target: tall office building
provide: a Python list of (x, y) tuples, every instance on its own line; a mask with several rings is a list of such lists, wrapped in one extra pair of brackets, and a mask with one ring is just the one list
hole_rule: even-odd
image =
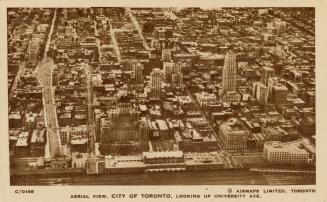
[(163, 62), (163, 67), (164, 77), (164, 81), (168, 83), (170, 83), (172, 79), (171, 75), (172, 75), (174, 67), (174, 63), (172, 62)]
[(173, 68), (173, 73), (177, 74), (182, 72), (182, 64), (180, 61), (179, 63), (175, 63), (174, 67)]
[(38, 56), (39, 50), (39, 42), (36, 40), (32, 40), (29, 42), (28, 51), (29, 60), (34, 61), (36, 61)]
[(263, 83), (259, 82), (255, 82), (254, 84), (253, 82), (253, 96), (260, 102), (258, 103), (265, 104), (266, 104), (268, 100), (268, 89)]
[(272, 77), (274, 77), (275, 73), (274, 69), (273, 69), (269, 67), (262, 67), (261, 72), (261, 81), (266, 87), (268, 84), (268, 79)]
[(232, 91), (236, 91), (237, 87), (237, 82), (236, 78), (237, 74), (237, 70), (236, 55), (232, 53), (228, 53), (225, 57), (225, 61), (224, 62), (222, 79), (223, 91), (225, 93)]
[(162, 60), (165, 62), (170, 62), (172, 60), (171, 49), (163, 49), (162, 52)]
[(163, 76), (161, 70), (158, 68), (154, 68), (151, 73), (150, 76), (150, 82), (151, 92), (154, 97), (160, 97), (160, 95), (162, 84), (162, 78)]
[(286, 86), (281, 84), (277, 84), (272, 87), (272, 99), (275, 104), (283, 104), (287, 103), (288, 90)]
[(176, 73), (172, 74), (172, 87), (175, 88), (182, 88), (183, 84), (183, 74), (181, 73)]
[(151, 42), (150, 47), (156, 49), (158, 49), (160, 47), (159, 40), (157, 39), (152, 39)]
[(133, 61), (132, 64), (133, 71), (134, 81), (137, 83), (142, 83), (143, 79), (143, 75), (142, 71), (143, 67), (141, 63), (136, 61)]
[[(172, 83), (173, 85), (173, 74), (174, 75), (175, 79), (177, 74), (182, 76), (181, 69), (181, 63), (176, 63), (178, 64), (171, 62), (164, 62), (163, 65), (164, 81), (167, 83)], [(176, 79), (175, 80), (176, 82)]]
[(173, 72), (171, 76), (172, 80), (172, 87), (175, 88), (181, 88), (183, 84), (183, 75), (181, 67), (181, 63), (176, 63), (178, 64), (174, 64), (173, 68)]
[(271, 101), (272, 101), (272, 90), (274, 85), (278, 84), (278, 78), (276, 77), (272, 77), (268, 79), (268, 100)]

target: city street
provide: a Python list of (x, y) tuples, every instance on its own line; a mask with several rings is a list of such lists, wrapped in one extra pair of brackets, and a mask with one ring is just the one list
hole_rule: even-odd
[(54, 64), (52, 59), (47, 58), (38, 64), (37, 71), (37, 77), (40, 82), (42, 87), (43, 87), (43, 96), (46, 121), (46, 124), (48, 133), (50, 149), (50, 153), (52, 157), (60, 154), (60, 145), (57, 128), (56, 112), (54, 104), (54, 99), (53, 95), (54, 95), (52, 87), (51, 71), (52, 67)]
[(134, 16), (131, 10), (129, 9), (131, 8), (126, 8), (126, 12), (127, 12), (134, 26), (137, 30), (141, 39), (142, 39), (144, 48), (149, 52), (149, 56), (151, 52), (151, 51), (149, 46), (146, 41), (146, 40), (143, 35), (142, 30), (138, 22)]
[(90, 66), (86, 64), (85, 65), (86, 80), (87, 88), (87, 95), (88, 113), (88, 124), (90, 132), (88, 140), (89, 142), (89, 153), (92, 155), (96, 154), (95, 153), (95, 132), (94, 121), (93, 104), (92, 105), (93, 99), (92, 100), (93, 95), (91, 81), (91, 73)]
[(26, 64), (27, 63), (23, 62), (19, 65), (19, 69), (17, 73), (14, 81), (9, 93), (9, 100), (11, 100), (15, 91), (15, 90), (17, 86), (17, 84), (21, 76), (25, 69)]
[(121, 62), (121, 56), (119, 48), (118, 43), (115, 36), (115, 30), (113, 28), (109, 18), (106, 18), (106, 22), (108, 22), (110, 27), (110, 31), (111, 39), (113, 43), (117, 58), (117, 61), (120, 62)]
[(51, 40), (51, 37), (53, 33), (54, 25), (55, 20), (56, 20), (57, 11), (55, 8), (54, 14), (54, 18), (53, 16), (52, 22), (48, 36), (47, 41), (44, 52), (43, 57), (44, 60), (47, 56), (47, 53), (49, 49)]

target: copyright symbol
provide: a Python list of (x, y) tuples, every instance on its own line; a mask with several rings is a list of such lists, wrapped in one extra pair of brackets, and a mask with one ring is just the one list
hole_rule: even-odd
[(228, 188), (227, 191), (228, 193), (232, 193), (232, 188)]

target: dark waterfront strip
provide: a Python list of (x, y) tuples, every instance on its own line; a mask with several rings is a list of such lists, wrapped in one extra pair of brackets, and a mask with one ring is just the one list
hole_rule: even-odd
[(48, 176), (47, 177), (43, 176), (12, 176), (11, 179), (12, 185), (301, 185), (311, 185), (316, 183), (316, 174), (309, 174), (271, 173), (268, 174), (248, 171), (231, 171), (227, 172), (200, 172), (194, 173), (190, 172), (174, 173), (157, 173), (135, 174), (91, 175), (86, 176), (82, 175)]

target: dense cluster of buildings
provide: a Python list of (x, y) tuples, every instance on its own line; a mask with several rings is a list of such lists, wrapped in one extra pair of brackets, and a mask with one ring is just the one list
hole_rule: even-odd
[(45, 146), (47, 141), (43, 106), (42, 93), (42, 89), (35, 75), (36, 62), (42, 57), (46, 39), (53, 14), (53, 10), (49, 9), (44, 10), (40, 9), (34, 9), (23, 8), (19, 9), (8, 9), (8, 73), (9, 119), (9, 133), (10, 155), (20, 157), (43, 157), (45, 154)]
[[(55, 109), (62, 155), (72, 160), (72, 165), (103, 173), (116, 172), (118, 168), (125, 167), (127, 172), (139, 170), (182, 169), (201, 167), (207, 162), (214, 168), (226, 168), (230, 159), (221, 154), (222, 150), (231, 154), (258, 152), (269, 162), (275, 164), (313, 162), (315, 133), (315, 67), (314, 8), (228, 8), (204, 10), (199, 8), (166, 9), (138, 8), (61, 8), (57, 9), (13, 9), (8, 12), (9, 55), (9, 89), (14, 84), (14, 94), (10, 101), (9, 121), (11, 142), (17, 139), (16, 146), (12, 146), (18, 155), (26, 153), (23, 146), (29, 143), (30, 156), (41, 151), (41, 144), (33, 142), (33, 134), (43, 134), (47, 132), (42, 125), (42, 93), (32, 71), (40, 59), (48, 29), (53, 28), (47, 56), (52, 58), (54, 62), (51, 79), (54, 90)], [(302, 140), (306, 142), (295, 146), (287, 142)], [(19, 74), (19, 64), (24, 64), (23, 73)], [(17, 16), (24, 16), (23, 21), (17, 21)], [(32, 139), (24, 140), (27, 132)], [(18, 103), (23, 103), (28, 107), (20, 107)], [(19, 80), (15, 85), (15, 74)], [(309, 16), (302, 20), (301, 15)], [(54, 25), (49, 23), (54, 18)]]

